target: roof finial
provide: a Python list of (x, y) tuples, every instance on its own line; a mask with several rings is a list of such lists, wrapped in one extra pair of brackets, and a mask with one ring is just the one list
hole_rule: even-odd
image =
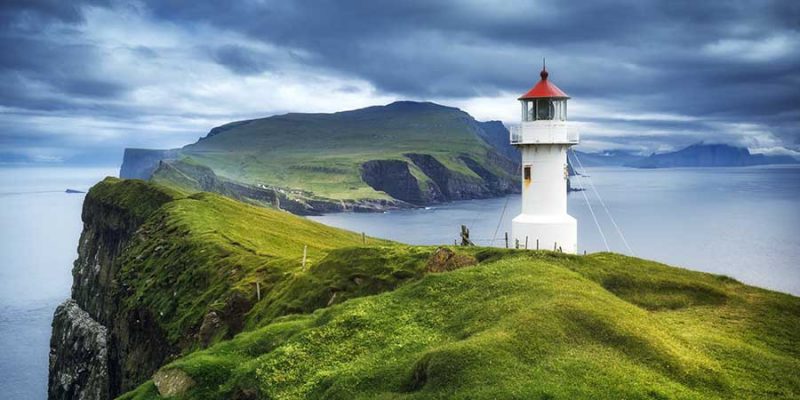
[(540, 74), (540, 76), (542, 80), (546, 80), (547, 79), (549, 74), (548, 73), (546, 69), (546, 60), (543, 56), (543, 68)]

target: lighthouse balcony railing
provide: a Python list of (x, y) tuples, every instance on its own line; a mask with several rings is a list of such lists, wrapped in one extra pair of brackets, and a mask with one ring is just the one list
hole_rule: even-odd
[(509, 126), (510, 140), (510, 144), (550, 144), (548, 143), (558, 144), (562, 143), (569, 144), (578, 144), (579, 140), (579, 134), (577, 130), (565, 123), (554, 123), (551, 121), (529, 122), (520, 125), (513, 125)]

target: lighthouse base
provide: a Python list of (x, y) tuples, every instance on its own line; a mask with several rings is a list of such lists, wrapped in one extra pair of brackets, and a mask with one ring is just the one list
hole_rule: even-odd
[(577, 253), (577, 222), (573, 217), (567, 214), (559, 215), (538, 215), (520, 214), (512, 220), (512, 241), (510, 245), (515, 246), (518, 242), (520, 248), (525, 248), (526, 239), (527, 239), (527, 249), (537, 250), (537, 241), (539, 250), (560, 250), (566, 253), (574, 254)]

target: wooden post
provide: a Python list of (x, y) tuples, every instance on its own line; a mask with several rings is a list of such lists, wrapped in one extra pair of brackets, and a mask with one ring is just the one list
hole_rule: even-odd
[(461, 246), (474, 246), (474, 244), (471, 240), (470, 237), (470, 233), (468, 227), (465, 225), (461, 225), (461, 231), (460, 235), (461, 239)]
[(363, 231), (361, 235), (362, 237), (362, 243), (365, 244), (366, 244), (366, 237), (364, 232)]
[(302, 263), (302, 267), (304, 270), (306, 266), (307, 254), (307, 245), (304, 245), (303, 256)]
[(508, 238), (508, 234), (506, 231), (505, 233), (505, 248), (509, 248)]
[(260, 288), (260, 283), (258, 282), (256, 282), (257, 296), (258, 301), (262, 300), (261, 299)]
[(554, 246), (553, 250), (554, 252), (557, 251), (557, 244), (558, 243), (554, 242)]
[(536, 244), (536, 249), (538, 252), (539, 248), (539, 240), (537, 237)]
[(515, 239), (515, 248), (518, 249), (519, 249), (520, 245), (519, 247), (519, 239)]
[(587, 251), (585, 250), (584, 249), (584, 254), (582, 255), (586, 256), (587, 255)]
[(559, 246), (558, 248), (558, 252), (561, 253), (563, 252), (561, 247)]
[(528, 236), (526, 236), (525, 239), (525, 247), (524, 247), (527, 251), (528, 247)]

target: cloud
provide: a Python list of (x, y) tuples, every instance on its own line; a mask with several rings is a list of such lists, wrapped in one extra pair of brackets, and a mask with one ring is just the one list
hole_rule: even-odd
[[(0, 8), (0, 109), (7, 128), (0, 141), (30, 155), (49, 147), (99, 151), (131, 145), (162, 147), (190, 142), (218, 123), (291, 111), (326, 112), (383, 103), (402, 98), (433, 101), (458, 106), (481, 119), (517, 120), (516, 97), (536, 82), (542, 55), (547, 57), (552, 79), (572, 96), (569, 116), (579, 124), (587, 147), (622, 147), (646, 152), (672, 148), (711, 138), (761, 148), (799, 150), (800, 87), (800, 5), (790, 0), (721, 2), (612, 0), (575, 3), (536, 1), (310, 1), (178, 2), (117, 0), (75, 2), (5, 1)], [(26, 125), (37, 127), (25, 140)], [(91, 129), (105, 135), (81, 134)]]

